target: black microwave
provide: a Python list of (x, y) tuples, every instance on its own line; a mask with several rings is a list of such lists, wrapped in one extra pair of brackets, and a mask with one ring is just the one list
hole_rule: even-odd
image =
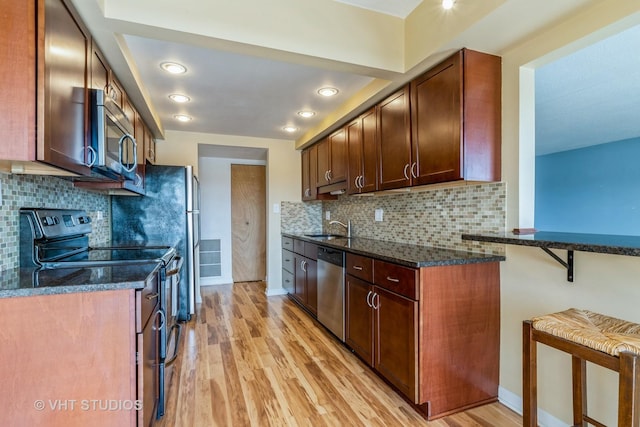
[(130, 180), (135, 182), (140, 179), (137, 173), (137, 146), (134, 136), (134, 128), (120, 107), (102, 90), (90, 89), (91, 105), (91, 143), (89, 165), (101, 174), (116, 180)]

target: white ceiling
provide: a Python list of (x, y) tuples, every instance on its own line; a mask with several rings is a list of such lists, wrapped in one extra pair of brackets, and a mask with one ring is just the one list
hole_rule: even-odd
[[(215, 39), (206, 36), (195, 39), (188, 34), (138, 23), (123, 17), (116, 19), (106, 19), (100, 4), (112, 4), (103, 0), (72, 0), (136, 104), (151, 103), (151, 108), (140, 111), (157, 135), (166, 130), (174, 130), (291, 140), (296, 140), (323, 120), (374, 78), (392, 80), (389, 90), (399, 86), (411, 77), (455, 49), (466, 47), (497, 54), (528, 37), (532, 33), (562, 17), (569, 15), (594, 0), (567, 0), (545, 3), (544, 8), (529, 0), (508, 0), (483, 18), (469, 26), (406, 74), (322, 58), (312, 61), (303, 53), (262, 49), (258, 55), (251, 45), (227, 43), (218, 48)], [(404, 18), (421, 3), (429, 1), (435, 13), (441, 13), (439, 0), (334, 0)], [(159, 63), (169, 60), (179, 61), (188, 67), (188, 72), (181, 76), (170, 77), (159, 68)], [(325, 84), (340, 88), (340, 94), (334, 98), (319, 98), (315, 92)], [(568, 120), (553, 120), (568, 114), (549, 114), (544, 128), (561, 130)], [(187, 104), (175, 104), (167, 98), (170, 93), (183, 93), (193, 99)], [(318, 113), (311, 119), (301, 119), (295, 112), (310, 108)], [(194, 120), (185, 124), (177, 121), (172, 116), (182, 113), (193, 116)], [(288, 134), (281, 130), (286, 124), (300, 127), (296, 133)], [(451, 13), (456, 14), (469, 0), (459, 0)], [(189, 5), (206, 4), (209, 0), (188, 0)], [(585, 80), (586, 67), (572, 83)], [(380, 99), (384, 94), (382, 90), (370, 103)], [(164, 2), (159, 2), (158, 7), (171, 8)], [(551, 88), (550, 93), (556, 94), (559, 90)]]
[(536, 154), (540, 155), (633, 138), (640, 136), (640, 54), (640, 25), (622, 32), (542, 67), (536, 70)]
[[(125, 35), (125, 40), (132, 54), (141, 77), (150, 93), (157, 112), (162, 119), (165, 129), (280, 139), (293, 139), (302, 134), (304, 129), (314, 125), (372, 80), (372, 77), (351, 74), (222, 51), (191, 46), (177, 43)], [(189, 71), (182, 75), (171, 75), (162, 71), (159, 65), (165, 61), (174, 61), (185, 65)], [(331, 98), (317, 96), (317, 90), (325, 86), (340, 88), (339, 94)], [(190, 96), (191, 102), (177, 105), (167, 97), (174, 92)], [(186, 114), (194, 118), (193, 122), (183, 123), (172, 118), (177, 114)], [(311, 110), (317, 113), (314, 117), (305, 119), (296, 114), (302, 110)], [(300, 130), (288, 135), (282, 129), (285, 125), (293, 125)]]
[(405, 18), (423, 1), (421, 0), (346, 0), (335, 0), (335, 1), (366, 9), (367, 9), (394, 16)]

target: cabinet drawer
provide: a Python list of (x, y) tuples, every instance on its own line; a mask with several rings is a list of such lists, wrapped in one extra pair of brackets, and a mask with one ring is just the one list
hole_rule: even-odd
[(145, 284), (144, 288), (135, 292), (137, 312), (136, 327), (138, 333), (142, 332), (144, 328), (155, 309), (156, 305), (159, 303), (160, 275), (156, 272)]
[(282, 266), (283, 268), (291, 273), (294, 273), (294, 254), (290, 251), (283, 249), (282, 252)]
[(294, 246), (293, 241), (295, 240), (289, 237), (282, 236), (282, 248), (291, 251), (293, 251)]
[(297, 239), (293, 239), (293, 251), (296, 253), (304, 256), (305, 255), (304, 250), (305, 252), (305, 242), (301, 240)]
[(361, 279), (369, 282), (373, 282), (373, 259), (363, 256), (347, 253), (346, 256), (346, 266), (345, 266), (347, 274), (357, 277)]
[(377, 260), (374, 260), (374, 283), (393, 292), (415, 300), (419, 299), (417, 284), (418, 269), (405, 267), (395, 264)]
[(306, 242), (304, 242), (304, 255), (308, 258), (313, 260), (317, 260), (318, 250), (318, 245), (312, 243)]
[(294, 291), (295, 282), (294, 281), (294, 275), (293, 273), (283, 269), (282, 272), (282, 286), (287, 292), (292, 294)]

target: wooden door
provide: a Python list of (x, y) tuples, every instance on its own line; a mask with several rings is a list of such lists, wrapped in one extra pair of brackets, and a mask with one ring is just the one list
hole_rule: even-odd
[(427, 184), (463, 179), (462, 154), (462, 53), (459, 52), (411, 83), (411, 104), (414, 159), (415, 165), (411, 168), (414, 175), (414, 184)]
[(411, 185), (410, 173), (411, 165), (410, 109), (409, 105), (409, 85), (392, 95), (378, 105), (378, 120), (377, 141), (379, 157), (379, 190), (407, 187)]
[(372, 286), (366, 282), (347, 274), (346, 279), (346, 305), (345, 309), (346, 313), (345, 342), (364, 360), (371, 366), (373, 366), (373, 335), (374, 331), (372, 310), (369, 304), (372, 293)]
[(266, 190), (265, 183), (266, 179), (265, 166), (259, 165), (231, 165), (231, 205), (232, 227), (232, 271), (234, 282), (255, 281), (265, 280), (266, 272)]
[(418, 302), (401, 296), (376, 286), (374, 288), (375, 296), (372, 302), (374, 309), (375, 349), (375, 369), (400, 390), (404, 394), (414, 402), (418, 402), (417, 372), (417, 364), (418, 360), (417, 353), (417, 320)]

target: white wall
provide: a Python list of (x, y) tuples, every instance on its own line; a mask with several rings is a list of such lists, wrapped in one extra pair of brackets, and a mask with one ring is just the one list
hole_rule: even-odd
[(221, 278), (201, 277), (201, 286), (233, 283), (232, 270), (232, 234), (231, 211), (231, 164), (267, 165), (265, 161), (252, 160), (202, 157), (199, 161), (199, 178), (201, 186), (201, 239), (221, 239)]
[[(572, 307), (588, 309), (640, 323), (640, 312), (637, 308), (640, 300), (640, 286), (637, 282), (640, 272), (640, 259), (633, 257), (575, 252), (575, 282), (566, 282), (566, 271), (555, 261), (539, 249), (507, 245), (506, 262), (501, 263), (501, 398), (517, 409), (521, 408), (521, 378), (522, 320)], [(532, 226), (534, 205), (534, 99), (532, 82), (535, 67), (587, 45), (635, 24), (640, 24), (640, 1), (596, 1), (589, 7), (506, 52), (502, 52), (503, 62), (503, 178), (507, 183), (507, 229)], [(538, 397), (539, 407), (553, 416), (541, 419), (543, 425), (571, 425), (571, 364), (569, 355), (539, 345), (539, 370)], [(607, 370), (590, 366), (588, 383), (589, 411), (593, 417), (608, 425), (617, 425), (617, 376)], [(566, 251), (556, 251), (561, 256), (566, 258)]]
[(282, 287), (281, 273), (282, 269), (281, 258), (281, 240), (280, 213), (273, 213), (273, 206), (283, 201), (301, 201), (301, 163), (300, 152), (294, 149), (294, 141), (187, 132), (166, 131), (164, 141), (158, 142), (156, 149), (158, 163), (172, 165), (193, 165), (195, 172), (200, 178), (201, 173), (198, 166), (198, 144), (262, 148), (267, 149), (267, 163), (266, 167), (267, 183), (267, 285), (266, 294), (271, 295), (285, 293)]

